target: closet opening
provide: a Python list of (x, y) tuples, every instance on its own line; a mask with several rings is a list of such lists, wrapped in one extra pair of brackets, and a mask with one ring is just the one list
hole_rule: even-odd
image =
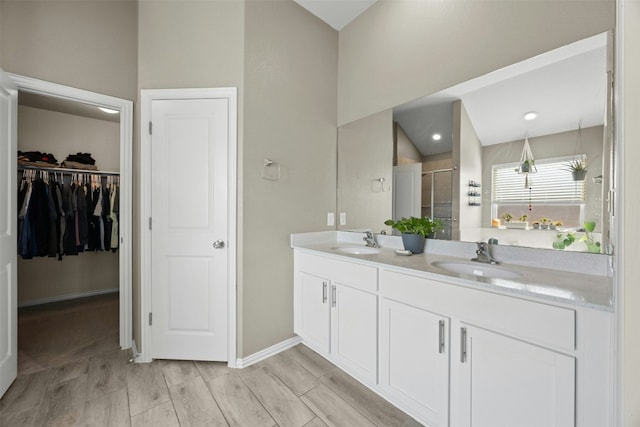
[(16, 75), (11, 75), (18, 85), (18, 178), (18, 239), (16, 247), (18, 255), (17, 281), (18, 287), (18, 347), (19, 371), (63, 363), (74, 358), (111, 350), (135, 347), (132, 341), (131, 232), (131, 202), (132, 102), (125, 100)]

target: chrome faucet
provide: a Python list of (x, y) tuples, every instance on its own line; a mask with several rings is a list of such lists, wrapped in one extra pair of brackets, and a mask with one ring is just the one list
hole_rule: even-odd
[(375, 237), (371, 231), (366, 231), (365, 234), (366, 234), (364, 238), (363, 239), (366, 243), (367, 248), (368, 247), (378, 248), (380, 247), (377, 243), (375, 239)]
[(498, 242), (496, 239), (490, 239), (489, 243), (485, 242), (476, 242), (477, 246), (476, 254), (478, 255), (470, 260), (483, 263), (494, 264), (499, 264), (499, 262), (491, 255), (490, 250), (490, 246)]

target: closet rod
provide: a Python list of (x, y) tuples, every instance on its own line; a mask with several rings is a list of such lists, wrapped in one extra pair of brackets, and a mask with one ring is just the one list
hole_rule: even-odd
[(73, 173), (78, 174), (88, 174), (108, 176), (118, 176), (121, 174), (118, 172), (104, 171), (99, 171), (78, 169), (74, 169), (53, 167), (45, 167), (25, 165), (18, 165), (18, 170), (33, 170), (51, 172)]

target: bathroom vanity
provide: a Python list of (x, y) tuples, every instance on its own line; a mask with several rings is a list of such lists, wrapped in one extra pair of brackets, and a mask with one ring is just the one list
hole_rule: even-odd
[(588, 274), (506, 263), (496, 267), (469, 262), (473, 252), (468, 244), (457, 242), (438, 243), (449, 249), (434, 251), (427, 246), (425, 255), (397, 256), (393, 249), (402, 248), (398, 238), (386, 236), (382, 249), (365, 248), (359, 233), (326, 232), (291, 236), (294, 253), (294, 327), (302, 342), (427, 426), (604, 426), (612, 424), (612, 339), (613, 335), (612, 280), (609, 274)]

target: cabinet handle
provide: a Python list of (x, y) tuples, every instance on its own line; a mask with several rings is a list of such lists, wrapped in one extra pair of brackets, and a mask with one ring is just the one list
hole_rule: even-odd
[(461, 349), (460, 358), (461, 363), (465, 363), (466, 362), (467, 354), (467, 342), (466, 338), (467, 334), (467, 331), (465, 327), (461, 327), (461, 331), (460, 338), (461, 336), (460, 349)]
[(332, 285), (332, 307), (336, 307), (336, 286), (334, 285)]
[(323, 282), (322, 293), (322, 302), (324, 305), (327, 301), (327, 286), (328, 286), (327, 282)]
[(439, 352), (440, 354), (444, 353), (445, 349), (445, 336), (444, 338), (445, 332), (445, 321), (440, 319), (439, 324)]

